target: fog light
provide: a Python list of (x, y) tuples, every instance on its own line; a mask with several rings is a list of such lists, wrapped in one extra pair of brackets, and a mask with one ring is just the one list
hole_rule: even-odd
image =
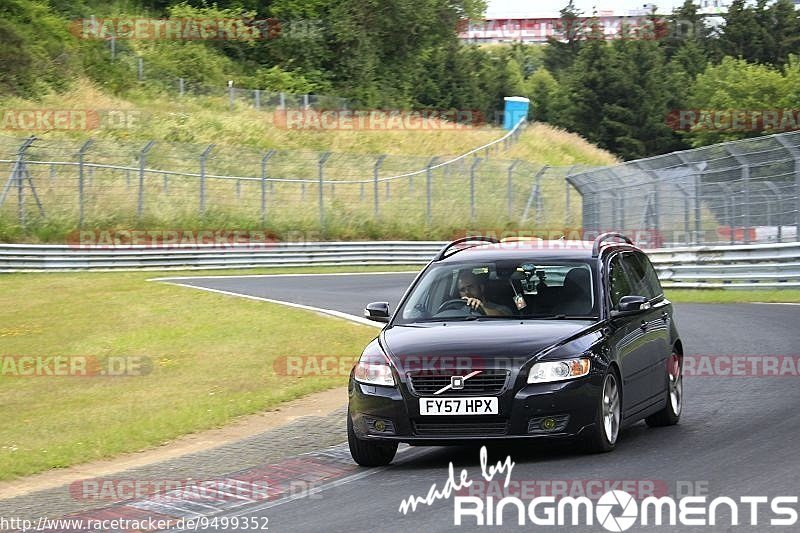
[(559, 414), (543, 417), (536, 417), (529, 420), (528, 427), (528, 433), (533, 434), (546, 434), (563, 432), (567, 427), (569, 420), (569, 415), (565, 414)]
[(395, 427), (393, 422), (388, 419), (379, 419), (367, 416), (365, 416), (364, 420), (366, 427), (368, 433), (376, 435), (395, 435)]

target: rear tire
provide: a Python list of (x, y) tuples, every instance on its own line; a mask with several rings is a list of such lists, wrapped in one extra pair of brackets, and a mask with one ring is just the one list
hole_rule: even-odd
[(588, 453), (603, 453), (612, 451), (615, 447), (619, 432), (621, 420), (621, 397), (618, 379), (614, 369), (610, 367), (603, 379), (603, 384), (596, 411), (594, 427), (584, 441), (584, 447)]
[(646, 424), (651, 427), (661, 427), (675, 425), (679, 422), (683, 404), (682, 370), (683, 362), (682, 356), (673, 352), (668, 360), (666, 380), (667, 378), (666, 403), (664, 409), (650, 416), (645, 419)]
[(347, 426), (348, 442), (351, 455), (354, 461), (359, 465), (368, 467), (383, 466), (390, 464), (395, 456), (399, 443), (375, 442), (359, 439), (354, 432), (352, 420), (348, 412), (347, 417)]

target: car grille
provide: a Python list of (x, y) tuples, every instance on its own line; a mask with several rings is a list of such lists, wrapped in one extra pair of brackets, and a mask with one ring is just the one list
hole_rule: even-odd
[(478, 422), (472, 421), (458, 422), (454, 421), (450, 422), (415, 422), (413, 424), (414, 431), (417, 436), (473, 436), (478, 437), (506, 435), (508, 430), (507, 425), (507, 421)]
[[(484, 370), (478, 374), (464, 381), (464, 388), (459, 390), (448, 389), (441, 396), (450, 395), (497, 395), (503, 390), (509, 374), (508, 370)], [(451, 374), (445, 374), (422, 371), (408, 374), (411, 386), (412, 392), (420, 396), (431, 395), (451, 383)], [(464, 371), (463, 375), (469, 373)]]

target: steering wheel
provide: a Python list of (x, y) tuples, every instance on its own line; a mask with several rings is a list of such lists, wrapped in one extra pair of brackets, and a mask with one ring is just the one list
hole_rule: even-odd
[(485, 315), (484, 311), (480, 309), (476, 310), (469, 307), (466, 301), (462, 299), (451, 299), (442, 303), (437, 310), (436, 313), (437, 314), (447, 310), (460, 308), (463, 307), (467, 307), (471, 313), (476, 313), (481, 315)]

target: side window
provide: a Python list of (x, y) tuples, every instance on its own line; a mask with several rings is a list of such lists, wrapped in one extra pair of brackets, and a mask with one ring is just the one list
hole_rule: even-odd
[(642, 296), (651, 299), (656, 296), (650, 286), (647, 279), (645, 267), (638, 254), (632, 253), (624, 253), (622, 261), (625, 269), (628, 273), (631, 284), (632, 294)]
[(610, 258), (609, 267), (610, 293), (612, 308), (616, 308), (620, 300), (623, 296), (632, 295), (631, 287), (622, 264), (622, 256), (618, 254)]
[(637, 254), (642, 264), (645, 271), (645, 277), (652, 293), (656, 297), (663, 295), (663, 290), (661, 286), (656, 272), (647, 256), (643, 254)]

